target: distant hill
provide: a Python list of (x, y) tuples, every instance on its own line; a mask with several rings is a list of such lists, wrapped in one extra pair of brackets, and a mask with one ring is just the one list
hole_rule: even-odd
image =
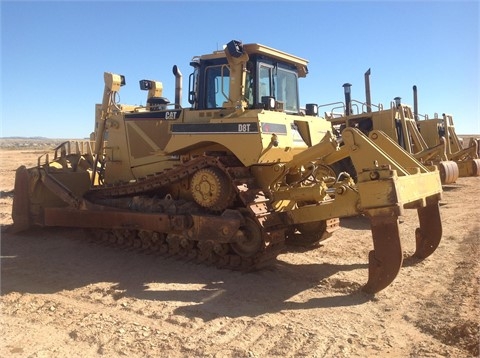
[(8, 150), (23, 149), (31, 149), (48, 150), (53, 149), (57, 146), (63, 142), (70, 140), (76, 140), (74, 139), (59, 139), (42, 137), (38, 136), (39, 137), (0, 137), (0, 149)]
[(11, 137), (0, 137), (0, 140), (49, 140), (47, 141), (54, 140), (63, 140), (65, 139), (61, 139), (49, 138), (40, 136), (30, 137), (13, 136)]

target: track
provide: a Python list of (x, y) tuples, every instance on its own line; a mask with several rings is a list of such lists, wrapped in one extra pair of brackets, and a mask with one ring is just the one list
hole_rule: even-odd
[[(94, 188), (89, 191), (85, 196), (89, 201), (96, 203), (115, 202), (116, 199), (135, 198), (135, 210), (147, 212), (172, 212), (179, 214), (206, 209), (199, 208), (195, 203), (169, 199), (155, 199), (155, 193), (165, 187), (179, 182), (201, 169), (212, 167), (218, 168), (223, 172), (227, 174), (234, 187), (237, 200), (235, 209), (241, 212), (246, 219), (246, 231), (251, 235), (262, 236), (257, 239), (263, 241), (256, 251), (256, 246), (249, 242), (244, 242), (239, 245), (235, 244), (215, 243), (215, 237), (211, 241), (203, 242), (193, 241), (181, 234), (170, 234), (141, 230), (94, 230), (94, 237), (105, 242), (127, 248), (133, 248), (169, 256), (177, 256), (184, 259), (224, 268), (238, 270), (255, 270), (272, 265), (284, 247), (286, 228), (279, 216), (270, 208), (270, 201), (256, 183), (248, 168), (244, 167), (236, 158), (227, 156), (217, 157), (205, 156), (196, 158), (170, 170), (145, 177), (133, 182)], [(133, 206), (131, 201), (128, 205)]]

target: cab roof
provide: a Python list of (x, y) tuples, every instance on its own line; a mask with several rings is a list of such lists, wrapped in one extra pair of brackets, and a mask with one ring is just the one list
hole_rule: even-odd
[[(308, 72), (307, 66), (308, 60), (299, 57), (264, 45), (256, 43), (252, 43), (250, 44), (243, 44), (243, 48), (245, 52), (249, 55), (254, 55), (256, 54), (265, 56), (271, 58), (293, 65), (297, 68), (299, 77), (305, 77)], [(197, 59), (203, 60), (207, 60), (221, 58), (225, 58), (226, 56), (224, 50), (219, 50), (207, 55), (198, 56)]]

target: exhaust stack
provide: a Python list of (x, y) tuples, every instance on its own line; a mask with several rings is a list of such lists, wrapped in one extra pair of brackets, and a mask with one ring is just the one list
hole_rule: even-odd
[(172, 70), (175, 77), (175, 107), (177, 108), (181, 108), (182, 96), (182, 74), (176, 65), (174, 65)]
[(370, 68), (365, 72), (364, 76), (365, 80), (365, 89), (366, 99), (367, 109), (367, 113), (369, 113), (372, 111), (371, 104), (370, 84), (370, 78), (371, 70)]
[(417, 91), (417, 87), (415, 84), (413, 87), (413, 92), (414, 110), (414, 118), (417, 122), (419, 120), (418, 113), (418, 100)]
[(345, 97), (345, 104), (346, 108), (345, 111), (345, 115), (348, 116), (352, 114), (351, 101), (351, 86), (353, 86), (349, 83), (348, 83), (343, 84), (343, 85)]

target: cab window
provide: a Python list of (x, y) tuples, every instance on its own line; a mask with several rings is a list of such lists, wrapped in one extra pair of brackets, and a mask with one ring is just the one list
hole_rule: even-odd
[(257, 103), (261, 103), (264, 96), (274, 97), (276, 101), (283, 102), (285, 112), (291, 112), (298, 113), (299, 109), (298, 100), (298, 89), (297, 85), (298, 79), (296, 72), (282, 67), (277, 64), (276, 65), (264, 63), (259, 63), (258, 72), (258, 90)]
[(217, 66), (211, 66), (207, 67), (205, 71), (206, 86), (205, 93), (206, 93), (205, 100), (205, 108), (213, 109), (216, 108), (222, 108), (224, 102), (228, 101), (229, 93), (229, 85), (230, 81), (229, 70), (226, 65), (219, 65)]
[(297, 78), (297, 76), (294, 72), (279, 68), (278, 67), (276, 73), (274, 77), (275, 91), (275, 99), (278, 101), (284, 102), (284, 107), (285, 111), (290, 112), (298, 112), (299, 107), (298, 106)]
[(272, 71), (273, 67), (268, 67), (264, 65), (260, 65), (259, 74), (259, 97), (258, 102), (260, 103), (261, 102), (261, 98), (265, 96), (272, 96), (273, 94), (271, 80), (272, 82)]

